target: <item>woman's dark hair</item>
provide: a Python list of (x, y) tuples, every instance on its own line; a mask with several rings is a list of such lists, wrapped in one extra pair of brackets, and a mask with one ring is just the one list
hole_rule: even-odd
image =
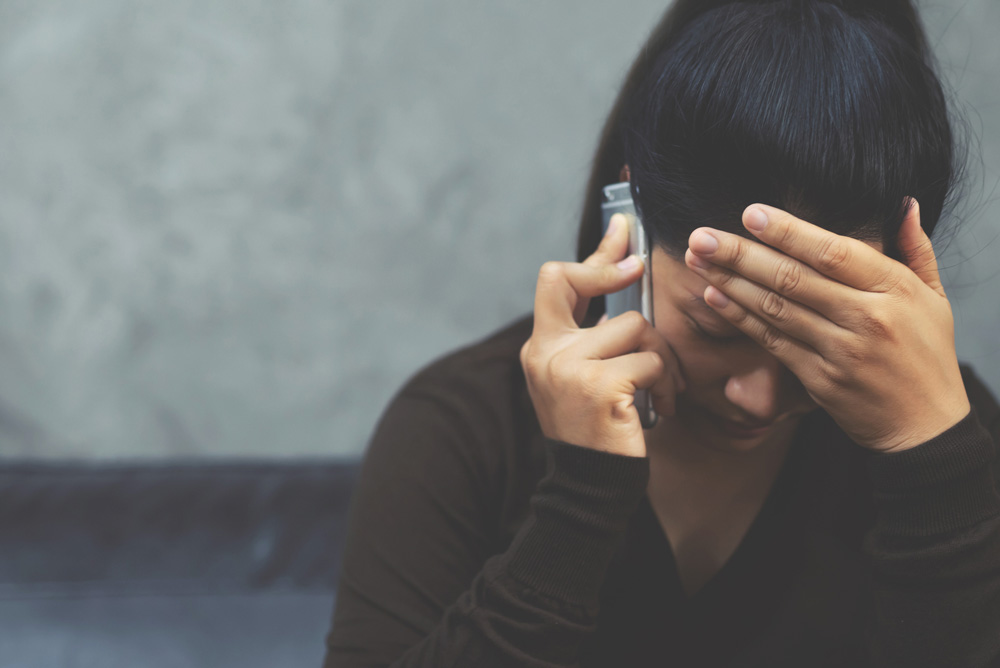
[[(741, 223), (741, 212), (754, 201), (773, 205), (841, 235), (882, 242), (886, 256), (901, 259), (895, 238), (906, 211), (907, 195), (919, 201), (923, 228), (931, 235), (948, 201), (958, 168), (946, 100), (921, 26), (911, 0), (678, 0), (664, 15), (631, 68), (603, 130), (588, 185), (577, 248), (580, 261), (595, 250), (601, 237), (600, 188), (619, 181), (620, 168), (628, 163), (634, 198), (652, 245), (681, 260), (691, 231), (704, 224), (749, 237)], [(588, 321), (602, 313), (603, 300), (593, 300)]]

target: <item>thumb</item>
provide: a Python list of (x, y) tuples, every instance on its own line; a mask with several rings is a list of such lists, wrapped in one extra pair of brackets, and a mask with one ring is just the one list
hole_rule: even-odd
[(897, 242), (902, 254), (903, 262), (910, 269), (927, 285), (943, 297), (946, 296), (940, 277), (936, 258), (931, 241), (921, 226), (920, 220), (919, 203), (914, 199), (909, 197), (909, 206), (905, 217), (900, 227), (897, 238)]

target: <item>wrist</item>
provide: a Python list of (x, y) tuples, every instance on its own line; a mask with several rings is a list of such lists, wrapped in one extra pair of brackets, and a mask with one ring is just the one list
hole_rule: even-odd
[(924, 536), (951, 532), (973, 525), (987, 517), (993, 517), (1000, 513), (1000, 500), (992, 474), (992, 465), (995, 455), (990, 433), (982, 426), (974, 410), (955, 425), (918, 447), (904, 452), (872, 455), (868, 460), (868, 469), (879, 511), (876, 528), (881, 536)]
[(882, 442), (869, 446), (871, 450), (883, 454), (894, 454), (910, 450), (940, 436), (963, 420), (971, 412), (971, 404), (966, 395), (962, 392), (962, 401), (958, 402), (946, 412), (942, 411), (924, 412), (922, 420), (915, 419), (905, 430), (900, 429), (898, 433)]

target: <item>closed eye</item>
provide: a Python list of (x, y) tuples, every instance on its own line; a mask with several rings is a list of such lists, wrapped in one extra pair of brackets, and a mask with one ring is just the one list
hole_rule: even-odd
[(719, 343), (729, 342), (732, 343), (748, 338), (741, 332), (737, 333), (733, 335), (725, 336), (710, 333), (703, 329), (692, 317), (686, 316), (689, 322), (692, 330), (701, 338), (708, 341)]

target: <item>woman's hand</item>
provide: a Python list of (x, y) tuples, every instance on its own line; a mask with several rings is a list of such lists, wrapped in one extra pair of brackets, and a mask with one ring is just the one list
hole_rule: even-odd
[(637, 389), (649, 389), (655, 410), (660, 414), (673, 415), (675, 393), (684, 387), (676, 360), (666, 341), (639, 312), (628, 312), (584, 330), (580, 328), (590, 298), (621, 290), (642, 277), (642, 262), (634, 255), (619, 263), (628, 246), (628, 228), (618, 213), (597, 250), (582, 263), (548, 262), (541, 267), (537, 282), (532, 335), (521, 349), (521, 361), (542, 431), (548, 438), (611, 453), (642, 457), (646, 455), (644, 435), (633, 397)]
[[(703, 294), (708, 305), (784, 363), (798, 377), (812, 397), (857, 444), (879, 452), (905, 451), (938, 435), (964, 418), (971, 410), (956, 358), (952, 311), (939, 277), (936, 258), (930, 241), (920, 225), (918, 204), (913, 200), (897, 237), (906, 263), (894, 261), (860, 240), (839, 236), (770, 206), (752, 205), (743, 213), (744, 226), (764, 244), (705, 227), (692, 233), (685, 259), (688, 266), (711, 284)], [(712, 237), (719, 243), (713, 251)]]

